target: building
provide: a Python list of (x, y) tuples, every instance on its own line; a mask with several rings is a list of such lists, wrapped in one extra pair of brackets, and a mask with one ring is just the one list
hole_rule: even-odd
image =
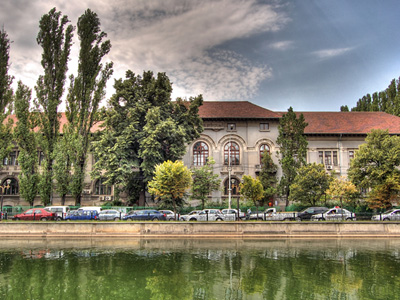
[[(278, 166), (277, 177), (281, 176), (277, 154), (279, 148), (276, 142), (278, 135), (279, 120), (285, 112), (274, 112), (246, 101), (221, 101), (217, 102), (205, 102), (200, 108), (199, 112), (204, 124), (204, 130), (200, 137), (189, 145), (183, 160), (188, 167), (202, 166), (210, 156), (215, 159), (214, 172), (219, 175), (222, 181), (221, 191), (215, 192), (211, 195), (213, 201), (222, 202), (227, 200), (230, 176), (232, 197), (238, 197), (238, 186), (244, 173), (255, 177), (261, 169), (261, 158), (264, 151), (270, 152), (274, 161)], [(400, 118), (383, 112), (302, 112), (308, 125), (304, 131), (308, 141), (307, 163), (323, 163), (327, 171), (334, 170), (337, 174), (346, 176), (350, 161), (358, 147), (365, 142), (366, 135), (373, 129), (388, 129), (390, 134), (400, 134)], [(3, 184), (7, 180), (11, 180), (9, 189), (5, 189), (4, 206), (28, 205), (25, 201), (19, 197), (18, 176), (20, 169), (18, 165), (18, 149), (15, 149), (3, 163), (0, 172), (0, 179)], [(89, 175), (94, 161), (90, 155), (87, 166), (88, 170), (82, 197), (82, 205), (100, 205), (113, 199), (113, 187), (104, 185), (101, 180), (92, 180)], [(60, 198), (54, 194), (52, 204), (60, 204)], [(74, 204), (73, 198), (67, 198), (67, 204)], [(39, 198), (34, 202), (40, 204)], [(66, 122), (64, 117), (61, 121)]]

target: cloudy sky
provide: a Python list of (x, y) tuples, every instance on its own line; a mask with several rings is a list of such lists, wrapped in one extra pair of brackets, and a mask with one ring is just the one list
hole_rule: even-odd
[[(338, 111), (341, 105), (355, 106), (357, 100), (366, 94), (384, 90), (392, 79), (400, 77), (400, 40), (398, 32), (400, 27), (400, 6), (397, 0), (334, 0), (124, 0), (80, 0), (58, 1), (36, 0), (1, 0), (0, 23), (12, 41), (10, 56), (10, 72), (15, 78), (32, 87), (43, 70), (40, 65), (41, 49), (36, 42), (39, 19), (53, 7), (69, 17), (73, 26), (88, 7), (100, 17), (102, 30), (106, 32), (112, 44), (112, 49), (106, 60), (114, 61), (114, 79), (122, 78), (128, 69), (140, 75), (145, 69), (157, 72), (166, 72), (173, 83), (173, 97), (187, 97), (202, 94), (207, 101), (247, 100), (271, 110), (286, 111), (290, 105), (297, 111)], [(69, 65), (69, 73), (76, 73), (79, 42), (75, 41)], [(108, 85), (108, 97), (113, 94), (113, 78)]]

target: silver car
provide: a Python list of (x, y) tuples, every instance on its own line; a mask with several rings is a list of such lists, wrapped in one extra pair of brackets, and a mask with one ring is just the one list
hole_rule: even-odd
[(117, 210), (111, 209), (106, 209), (108, 210), (104, 210), (99, 213), (98, 220), (102, 221), (113, 220), (121, 220), (124, 215), (125, 215), (124, 213)]
[(372, 216), (371, 220), (376, 221), (381, 221), (379, 220), (387, 221), (396, 220), (400, 220), (400, 209), (391, 209), (381, 214), (377, 214)]
[(356, 220), (356, 215), (348, 210), (337, 207), (333, 208), (332, 208), (325, 212), (311, 216), (311, 220), (314, 221), (321, 221), (328, 220), (332, 221), (351, 220)]
[(179, 216), (179, 215), (174, 213), (173, 211), (169, 210), (158, 210), (161, 212), (165, 214), (166, 218), (167, 221), (171, 221), (178, 220)]

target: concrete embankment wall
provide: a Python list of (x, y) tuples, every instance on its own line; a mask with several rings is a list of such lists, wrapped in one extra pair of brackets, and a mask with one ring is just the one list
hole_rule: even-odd
[(365, 222), (359, 223), (353, 222), (231, 222), (0, 222), (0, 237), (5, 238), (18, 238), (22, 237), (33, 238), (37, 237), (68, 238), (103, 238), (107, 237), (118, 238), (140, 237), (147, 238), (258, 238), (262, 239), (285, 238), (375, 238), (400, 237), (400, 222)]

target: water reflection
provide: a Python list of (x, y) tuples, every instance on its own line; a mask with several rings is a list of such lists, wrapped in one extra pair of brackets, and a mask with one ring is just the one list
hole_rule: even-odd
[(107, 240), (68, 240), (44, 239), (42, 240), (3, 240), (0, 249), (0, 299), (7, 299), (233, 299), (398, 299), (400, 295), (400, 284), (396, 278), (400, 265), (400, 240), (379, 239), (371, 240), (223, 240), (160, 240), (127, 239)]

